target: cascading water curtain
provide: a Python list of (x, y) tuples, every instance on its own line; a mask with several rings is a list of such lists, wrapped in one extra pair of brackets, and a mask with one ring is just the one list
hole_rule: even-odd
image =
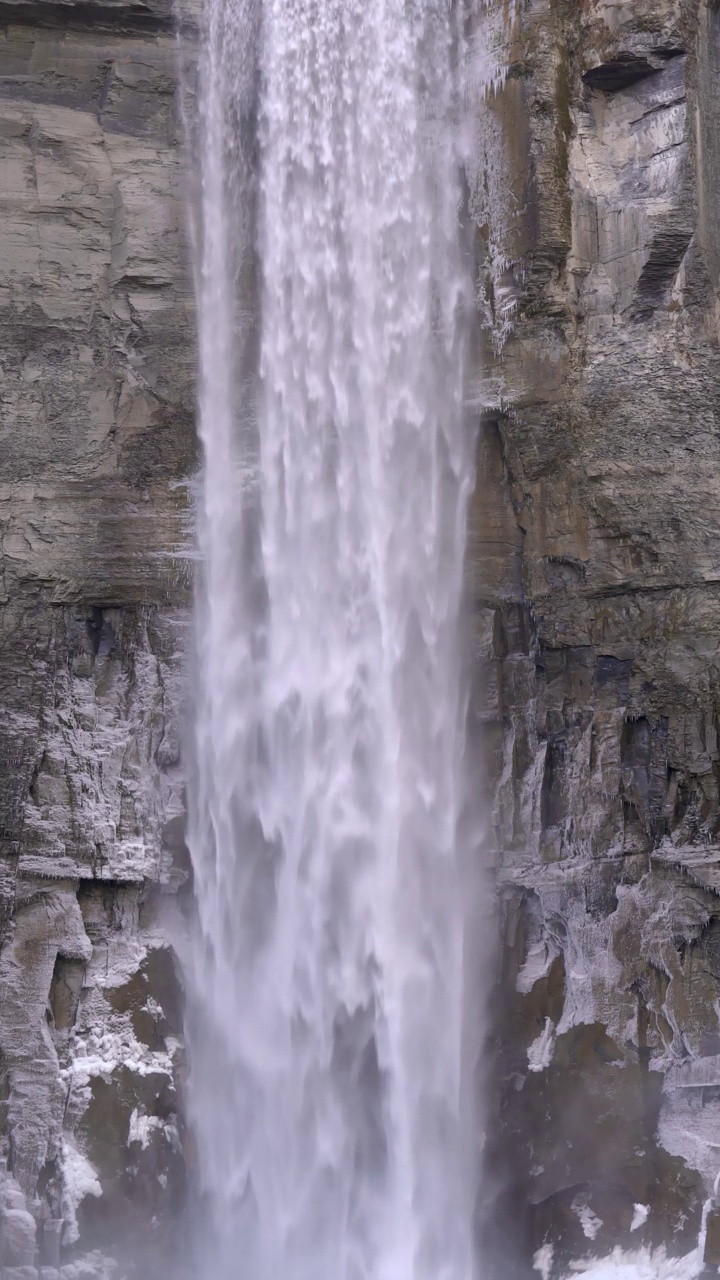
[(197, 266), (200, 338), (200, 429), (205, 456), (199, 533), (203, 566), (198, 592), (194, 769), (188, 796), (198, 920), (189, 975), (189, 1110), (207, 1213), (198, 1275), (215, 1280), (469, 1280), (474, 1274), (472, 1217), (477, 1146), (467, 966), (477, 853), (465, 777), (466, 694), (460, 631), (467, 506), (474, 479), (474, 441), (463, 406), (464, 321), (473, 275), (461, 252), (459, 156), (463, 18), (453, 0), (207, 0), (200, 94), (201, 232)]

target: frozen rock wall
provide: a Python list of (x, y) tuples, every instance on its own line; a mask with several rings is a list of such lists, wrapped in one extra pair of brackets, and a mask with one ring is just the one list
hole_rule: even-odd
[[(686, 1252), (720, 1167), (720, 104), (720, 6), (710, 0), (488, 0), (473, 20), (469, 97), (494, 79), (497, 87), (471, 141), (469, 172), (478, 283), (477, 361), (471, 392), (483, 412), (470, 561), (478, 653), (475, 710), (490, 757), (489, 795), (503, 908), (495, 1051), (500, 1120), (489, 1137), (486, 1180), (505, 1254), (503, 1276), (529, 1277), (536, 1250), (558, 1270), (568, 1256), (660, 1241)], [(172, 940), (187, 878), (180, 743), (188, 601), (186, 480), (195, 471), (193, 318), (184, 224), (174, 22), (168, 1), (56, 3), (3, 3), (0, 39), (0, 372), (1, 384), (0, 773), (0, 1276), (88, 1279), (108, 1268), (100, 1252), (164, 1254), (184, 1188), (181, 1015)], [(711, 1217), (707, 1258), (720, 1263), (720, 1223)]]
[[(558, 1270), (569, 1256), (662, 1241), (681, 1254), (697, 1236), (701, 1207), (720, 1173), (720, 543), (720, 127), (720, 7), (702, 0), (528, 0), (504, 15), (509, 78), (493, 102), (494, 129), (511, 164), (511, 209), (480, 222), (478, 258), (489, 327), (480, 345), (489, 364), (475, 521), (477, 630), (484, 683), (476, 703), (491, 753), (495, 843), (504, 907), (503, 969), (497, 1003), (504, 1108), (487, 1163), (517, 1222), (517, 1203), (526, 1203), (525, 1235), (515, 1230), (519, 1276), (539, 1247), (552, 1245)], [(707, 1257), (717, 1264), (714, 1227), (711, 1219)], [(505, 262), (501, 279), (488, 268), (492, 256)]]
[(104, 1275), (99, 1249), (116, 1253), (164, 1247), (170, 1209), (182, 1196), (179, 993), (170, 943), (178, 888), (185, 882), (179, 737), (188, 595), (187, 563), (182, 559), (188, 501), (186, 482), (195, 465), (193, 317), (184, 225), (176, 80), (176, 34), (170, 3), (1, 4), (0, 8), (0, 543), (0, 845), (0, 1275), (62, 1275), (66, 1279)]

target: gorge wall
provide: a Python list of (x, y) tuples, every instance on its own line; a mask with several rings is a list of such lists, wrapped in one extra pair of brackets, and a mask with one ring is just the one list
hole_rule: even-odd
[[(503, 309), (515, 307), (512, 331), (493, 367), (492, 407), (485, 411), (476, 512), (478, 643), (489, 675), (477, 702), (494, 754), (492, 804), (504, 912), (504, 939), (498, 1046), (504, 1062), (502, 1132), (490, 1163), (510, 1165), (509, 1204), (529, 1204), (522, 1257), (556, 1243), (554, 1276), (568, 1258), (661, 1241), (683, 1254), (697, 1237), (702, 1206), (720, 1171), (720, 890), (718, 707), (720, 592), (718, 269), (720, 8), (713, 3), (533, 0), (518, 7), (508, 48), (509, 78), (494, 106), (513, 204), (498, 233), (503, 252), (486, 265), (488, 307), (499, 330)], [(719, 1263), (716, 1220), (711, 1215), (706, 1257)], [(495, 233), (492, 208), (480, 228), (481, 250)]]
[[(476, 620), (477, 682), (474, 711), (490, 753), (489, 798), (504, 915), (495, 1051), (502, 1104), (486, 1160), (500, 1237), (511, 1208), (516, 1274), (527, 1278), (536, 1249), (553, 1243), (555, 1276), (569, 1257), (662, 1240), (680, 1254), (696, 1240), (701, 1208), (720, 1169), (720, 352), (720, 6), (701, 0), (510, 0), (483, 8), (470, 34), (478, 51), (490, 48), (510, 72), (477, 125), (471, 203), (479, 285), (476, 396), (482, 423), (469, 564)], [(180, 991), (171, 943), (180, 932), (189, 872), (183, 837), (182, 709), (189, 614), (189, 481), (196, 467), (193, 311), (185, 225), (175, 22), (168, 2), (28, 3), (0, 5), (1, 380), (0, 787), (2, 946), (0, 953), (0, 1273), (4, 1280), (78, 1280), (112, 1269), (99, 1254), (166, 1256), (192, 1155), (183, 1131)], [(711, 1216), (707, 1258), (720, 1264), (720, 1230)]]
[(185, 881), (179, 730), (189, 575), (177, 553), (186, 542), (187, 481), (195, 467), (193, 319), (182, 202), (174, 24), (169, 3), (3, 4), (0, 38), (0, 321), (2, 336), (0, 691), (1, 916), (0, 987), (0, 1262), (3, 1278), (35, 1276), (38, 1263), (69, 1277), (102, 1274), (99, 1256), (69, 1265), (74, 1247), (84, 1256), (110, 1241), (119, 1255), (131, 1244), (159, 1247), (182, 1181), (176, 1077), (181, 1070), (179, 993), (169, 937), (178, 887)]

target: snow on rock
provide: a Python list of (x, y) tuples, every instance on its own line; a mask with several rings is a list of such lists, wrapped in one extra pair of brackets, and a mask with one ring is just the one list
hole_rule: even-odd
[[(95, 1250), (77, 1257), (72, 1263), (65, 1264), (57, 1274), (61, 1280), (119, 1280), (120, 1274), (117, 1264), (99, 1251)], [(45, 1280), (45, 1276), (43, 1272), (43, 1280)]]
[(702, 1275), (704, 1264), (698, 1250), (694, 1250), (684, 1258), (668, 1258), (664, 1250), (653, 1251), (646, 1249), (635, 1252), (625, 1252), (617, 1247), (607, 1259), (589, 1259), (569, 1264), (571, 1265), (563, 1280), (694, 1280)]
[[(709, 1199), (704, 1205), (701, 1227), (696, 1248), (682, 1258), (668, 1257), (664, 1247), (654, 1251), (646, 1248), (635, 1252), (626, 1252), (617, 1247), (610, 1256), (603, 1259), (588, 1259), (572, 1263), (563, 1280), (695, 1280), (707, 1273), (704, 1260), (708, 1216), (713, 1202)], [(636, 1205), (634, 1209), (644, 1211), (647, 1217), (646, 1206)]]
[(549, 1067), (552, 1060), (555, 1043), (555, 1026), (550, 1018), (546, 1018), (544, 1029), (534, 1042), (530, 1045), (527, 1051), (529, 1071), (534, 1072), (540, 1072)]
[(551, 1273), (554, 1254), (554, 1245), (546, 1243), (539, 1248), (534, 1255), (533, 1260), (533, 1269), (539, 1273), (542, 1280), (550, 1280)]
[(99, 1198), (102, 1194), (102, 1189), (96, 1172), (89, 1160), (78, 1149), (70, 1139), (66, 1138), (62, 1145), (62, 1167), (63, 1181), (62, 1204), (63, 1214), (65, 1218), (64, 1243), (71, 1244), (79, 1238), (79, 1230), (77, 1218), (77, 1209), (84, 1198), (88, 1195)]
[(658, 1124), (658, 1137), (661, 1144), (670, 1154), (682, 1158), (688, 1166), (701, 1173), (708, 1191), (714, 1186), (720, 1164), (720, 1101), (712, 1098), (703, 1098), (701, 1089), (692, 1087), (684, 1088), (675, 1087), (668, 1090), (665, 1094)]
[(647, 1220), (650, 1212), (649, 1206), (638, 1203), (635, 1203), (633, 1207), (633, 1215), (630, 1228), (630, 1231), (633, 1232), (643, 1226)]
[(162, 1130), (164, 1126), (162, 1119), (157, 1116), (148, 1115), (137, 1108), (132, 1111), (130, 1119), (128, 1139), (128, 1145), (139, 1143), (142, 1149), (146, 1150), (150, 1144), (152, 1132), (156, 1130)]
[(71, 1078), (76, 1087), (87, 1085), (93, 1077), (109, 1077), (119, 1066), (143, 1076), (160, 1073), (171, 1076), (173, 1072), (170, 1052), (151, 1050), (136, 1038), (128, 1015), (116, 1015), (108, 1018), (107, 1022), (92, 1028), (85, 1037), (77, 1036), (72, 1061), (60, 1073), (63, 1078)]
[(571, 1206), (573, 1211), (579, 1219), (584, 1234), (587, 1239), (594, 1240), (603, 1224), (601, 1219), (595, 1214), (592, 1211), (586, 1202), (576, 1199)]
[(558, 949), (546, 938), (531, 944), (528, 949), (527, 957), (518, 974), (516, 981), (516, 990), (523, 995), (529, 993), (538, 981), (548, 976), (553, 963), (560, 953)]

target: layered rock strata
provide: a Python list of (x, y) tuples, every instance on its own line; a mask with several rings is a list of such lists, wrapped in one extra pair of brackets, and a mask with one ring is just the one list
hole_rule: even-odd
[(504, 913), (503, 968), (498, 999), (504, 1104), (489, 1163), (511, 1204), (528, 1206), (516, 1264), (523, 1276), (539, 1248), (554, 1277), (574, 1257), (663, 1242), (680, 1255), (695, 1243), (703, 1204), (720, 1175), (720, 433), (720, 252), (719, 7), (704, 0), (532, 0), (503, 11), (509, 78), (492, 103), (491, 142), (499, 146), (511, 203), (500, 208), (478, 196), (480, 279), (486, 314), (486, 397), (474, 531), (479, 654), (487, 677), (477, 703), (493, 758), (493, 820)]
[(0, 537), (3, 546), (0, 585), (0, 843), (0, 1273), (4, 1278), (104, 1275), (99, 1248), (122, 1257), (129, 1243), (161, 1247), (167, 1207), (182, 1194), (178, 1076), (181, 1066), (178, 987), (170, 941), (177, 888), (184, 881), (179, 723), (188, 599), (187, 563), (177, 556), (185, 541), (187, 478), (194, 469), (194, 337), (183, 208), (176, 81), (176, 32), (170, 5), (160, 3), (3, 4), (0, 38), (0, 346)]
[[(557, 1274), (570, 1256), (668, 1240), (678, 1254), (691, 1246), (720, 1168), (719, 503), (720, 149), (720, 8), (709, 0), (528, 0), (482, 8), (473, 38), (510, 71), (477, 124), (471, 207), (476, 233), (479, 316), (474, 400), (484, 408), (470, 562), (477, 619), (477, 712), (492, 759), (490, 795), (503, 906), (503, 963), (496, 1001), (502, 1111), (490, 1139), (486, 1183), (515, 1214), (516, 1275), (529, 1277), (538, 1248)], [(0, 132), (2, 373), (0, 683), (2, 688), (0, 1038), (0, 1266), (4, 1277), (100, 1275), (100, 1249), (123, 1255), (129, 1221), (142, 1251), (163, 1250), (182, 1191), (181, 1020), (171, 940), (185, 865), (179, 723), (188, 617), (187, 478), (194, 473), (194, 341), (183, 217), (174, 24), (167, 4), (5, 4), (0, 54)], [(711, 1216), (707, 1259), (715, 1263), (719, 1230)], [(477, 85), (493, 78), (478, 56)]]

